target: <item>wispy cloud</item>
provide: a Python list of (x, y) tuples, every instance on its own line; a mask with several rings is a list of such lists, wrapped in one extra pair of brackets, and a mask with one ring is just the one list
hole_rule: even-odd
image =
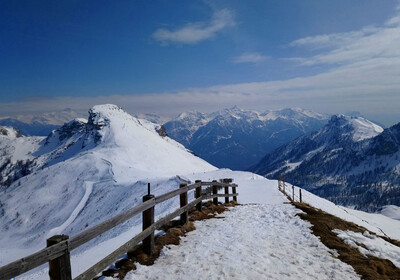
[(247, 52), (240, 55), (241, 56), (234, 57), (231, 59), (232, 63), (236, 64), (245, 63), (259, 63), (265, 61), (269, 59), (270, 58), (266, 56), (256, 52)]
[(377, 28), (371, 26), (369, 27), (364, 27), (363, 29), (356, 31), (342, 33), (322, 34), (324, 35), (311, 36), (298, 39), (294, 41), (289, 44), (290, 47), (306, 47), (315, 50), (327, 48), (332, 48), (342, 46), (346, 44), (349, 44), (354, 41), (375, 33), (377, 30)]
[(369, 62), (372, 66), (378, 60), (385, 60), (388, 58), (400, 66), (400, 15), (398, 14), (387, 21), (384, 25), (379, 27), (373, 26), (364, 27), (360, 30), (343, 33), (328, 34), (311, 37), (307, 37), (296, 40), (290, 43), (290, 47), (303, 47), (308, 48), (317, 53), (309, 57), (296, 58), (304, 65), (329, 64), (334, 64), (349, 65), (362, 61), (364, 65)]
[(234, 14), (231, 10), (227, 9), (223, 9), (218, 11), (215, 11), (210, 21), (208, 22), (202, 22), (190, 23), (180, 28), (174, 30), (170, 30), (165, 28), (161, 28), (155, 31), (152, 35), (153, 38), (163, 44), (175, 43), (182, 44), (195, 44), (213, 37), (219, 32), (227, 27), (231, 27), (235, 25)]

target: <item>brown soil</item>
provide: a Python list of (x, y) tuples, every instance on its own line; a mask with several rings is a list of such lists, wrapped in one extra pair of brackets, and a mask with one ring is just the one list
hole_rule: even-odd
[[(332, 232), (333, 229), (346, 230), (363, 233), (368, 230), (353, 223), (345, 221), (335, 216), (329, 214), (321, 210), (312, 207), (304, 203), (292, 202), (294, 206), (306, 213), (297, 214), (303, 219), (309, 221), (312, 225), (311, 229), (314, 235), (318, 236), (323, 244), (329, 248), (337, 251), (339, 255), (338, 259), (352, 266), (356, 272), (364, 279), (369, 279), (373, 280), (380, 279), (400, 279), (400, 269), (395, 266), (392, 262), (386, 259), (382, 259), (372, 256), (365, 256), (359, 252), (359, 250), (351, 247), (343, 242), (336, 234)], [(380, 237), (398, 246), (399, 241), (379, 236)]]
[(179, 220), (175, 220), (171, 221), (159, 229), (165, 232), (165, 234), (155, 237), (155, 243), (153, 255), (149, 256), (143, 252), (141, 244), (134, 247), (127, 253), (128, 257), (127, 259), (122, 259), (115, 263), (116, 270), (114, 269), (108, 269), (101, 274), (104, 276), (111, 276), (122, 280), (128, 272), (136, 269), (135, 263), (139, 263), (143, 265), (152, 265), (159, 256), (163, 247), (173, 244), (174, 245), (179, 245), (181, 236), (185, 236), (186, 233), (195, 230), (194, 221), (197, 221), (214, 218), (220, 218), (215, 216), (229, 209), (226, 207), (232, 207), (240, 204), (233, 201), (227, 204), (214, 205), (211, 201), (206, 201), (203, 205), (202, 211), (197, 211), (195, 208), (189, 211), (189, 222), (183, 225), (182, 226)]

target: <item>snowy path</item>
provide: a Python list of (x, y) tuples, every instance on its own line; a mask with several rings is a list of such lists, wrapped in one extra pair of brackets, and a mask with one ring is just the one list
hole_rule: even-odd
[(146, 266), (138, 265), (137, 271), (132, 271), (126, 276), (125, 280), (142, 279), (301, 279), (359, 279), (352, 267), (339, 261), (332, 256), (328, 248), (321, 243), (318, 238), (311, 234), (308, 223), (295, 216), (299, 211), (291, 205), (280, 203), (271, 203), (269, 204), (251, 204), (236, 207), (222, 214), (223, 219), (213, 219), (194, 223), (197, 229), (183, 238), (179, 246), (173, 245), (163, 249), (162, 254), (153, 266)]

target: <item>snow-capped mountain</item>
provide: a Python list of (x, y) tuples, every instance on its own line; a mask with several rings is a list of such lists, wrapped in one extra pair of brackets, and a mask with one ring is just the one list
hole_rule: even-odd
[(43, 137), (26, 137), (21, 134), (20, 131), (12, 127), (6, 127), (0, 126), (0, 185), (8, 186), (13, 182), (22, 177), (30, 173), (30, 169), (33, 165), (33, 161), (34, 157), (33, 154), (38, 148)]
[[(249, 237), (244, 241), (245, 247), (225, 255), (232, 257), (234, 267), (241, 267), (243, 255), (252, 256), (246, 264), (254, 268), (259, 266), (258, 257), (254, 255), (255, 250), (261, 250), (267, 257), (260, 259), (271, 261), (267, 258), (274, 255), (274, 266), (270, 266), (269, 274), (278, 279), (284, 274), (297, 277), (303, 266), (308, 267), (313, 278), (320, 276), (322, 267), (324, 277), (331, 280), (334, 270), (337, 279), (357, 279), (357, 275), (333, 256), (332, 251), (322, 245), (319, 238), (312, 235), (310, 223), (302, 221), (293, 205), (286, 203), (286, 197), (278, 191), (276, 182), (248, 172), (236, 172), (225, 169), (217, 169), (187, 151), (183, 146), (163, 135), (161, 126), (147, 121), (134, 118), (115, 105), (102, 105), (91, 108), (88, 120), (73, 119), (47, 137), (23, 137), (13, 128), (0, 128), (0, 135), (15, 147), (12, 156), (20, 158), (29, 157), (35, 164), (30, 174), (19, 179), (9, 186), (0, 188), (0, 266), (44, 248), (46, 238), (56, 234), (65, 234), (73, 236), (80, 232), (141, 203), (141, 197), (147, 193), (147, 182), (151, 182), (151, 193), (157, 196), (178, 188), (181, 178), (192, 181), (199, 179), (207, 181), (223, 178), (232, 178), (240, 187), (239, 202), (249, 204), (229, 211), (225, 220), (215, 219), (212, 224), (197, 223), (194, 240), (201, 241), (201, 236), (209, 235), (214, 238), (188, 246), (185, 255), (178, 254), (185, 259), (196, 251), (197, 245), (206, 245), (197, 253), (203, 256), (205, 250), (212, 248), (218, 252), (248, 235), (249, 229), (273, 241), (260, 249)], [(75, 277), (123, 244), (141, 231), (141, 215), (135, 217), (71, 252), (72, 277)], [(376, 214), (372, 215), (338, 207), (307, 192), (303, 192), (303, 200), (328, 212), (362, 225), (379, 234), (383, 233), (395, 238), (399, 236), (399, 222)], [(179, 201), (177, 197), (156, 205), (155, 210), (156, 220), (179, 207)], [(49, 277), (47, 263), (17, 278), (33, 280)], [(175, 279), (177, 274), (176, 266), (170, 266), (168, 279)], [(291, 264), (289, 274), (286, 259), (299, 258), (299, 263)], [(387, 142), (400, 139), (390, 135), (379, 141)], [(392, 152), (390, 143), (387, 148), (375, 152), (386, 154)], [(192, 273), (184, 278), (204, 275), (204, 269), (197, 269), (201, 274)], [(193, 257), (190, 266), (198, 268), (198, 257)], [(172, 263), (180, 263), (169, 252), (165, 251)], [(386, 209), (398, 218), (396, 208)], [(219, 254), (211, 254), (221, 261), (226, 265), (226, 259), (221, 259)], [(385, 255), (396, 261), (396, 256), (389, 252)], [(219, 265), (214, 267), (219, 274), (222, 269)], [(261, 277), (265, 276), (265, 270), (259, 270)], [(249, 223), (249, 217), (259, 217)], [(247, 277), (248, 273), (244, 272), (239, 278)], [(216, 238), (230, 236), (235, 239)], [(209, 277), (216, 276), (213, 269)], [(312, 262), (310, 267), (310, 256), (314, 256)], [(187, 272), (188, 266), (180, 270)], [(293, 234), (300, 238), (293, 240)], [(156, 265), (154, 275), (158, 272)]]
[(298, 138), (268, 154), (255, 166), (250, 169), (269, 178), (276, 178), (280, 175), (284, 175), (287, 181), (305, 188), (336, 203), (346, 205), (365, 210), (376, 210), (382, 206), (391, 204), (400, 205), (400, 123), (384, 130), (379, 126), (361, 117), (351, 117), (340, 115), (332, 117), (328, 124), (318, 131)]
[[(12, 128), (1, 128), (1, 153), (6, 153), (9, 163), (4, 167), (17, 170), (18, 160), (29, 161), (29, 175), (23, 176), (8, 186), (3, 185), (0, 189), (0, 249), (0, 265), (4, 265), (5, 261), (22, 256), (23, 252), (14, 248), (34, 250), (43, 246), (47, 237), (60, 233), (73, 235), (139, 203), (141, 198), (147, 191), (147, 182), (152, 182), (152, 190), (155, 194), (164, 193), (178, 186), (180, 182), (176, 175), (184, 176), (189, 173), (209, 171), (216, 168), (187, 151), (182, 145), (167, 137), (160, 136), (158, 132), (160, 125), (134, 118), (115, 105), (98, 105), (89, 110), (89, 120), (75, 119), (62, 126), (47, 137), (22, 137)], [(159, 212), (169, 206), (170, 202), (160, 206)], [(127, 228), (117, 229), (120, 233)], [(131, 222), (137, 223), (138, 219)], [(108, 235), (101, 237), (106, 239)]]
[(237, 170), (243, 170), (256, 163), (267, 153), (297, 137), (306, 133), (317, 130), (323, 126), (328, 120), (327, 116), (298, 108), (275, 111), (268, 111), (261, 113), (255, 111), (243, 110), (235, 106), (235, 107), (217, 112), (207, 114), (196, 112), (189, 112), (180, 114), (175, 119), (164, 124), (169, 136), (184, 145), (193, 152), (214, 165), (220, 167), (225, 167)]

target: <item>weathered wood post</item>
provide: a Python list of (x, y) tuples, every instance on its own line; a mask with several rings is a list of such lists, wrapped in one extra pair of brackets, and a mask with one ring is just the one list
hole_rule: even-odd
[[(195, 197), (196, 199), (201, 197), (202, 186), (201, 185), (201, 180), (196, 180), (195, 183), (198, 184), (196, 183), (200, 184), (200, 186), (196, 187), (195, 192)], [(201, 201), (197, 204), (196, 205), (196, 209), (199, 211), (203, 210), (202, 209), (202, 201)]]
[[(180, 195), (180, 206), (181, 208), (187, 205), (188, 200), (187, 191), (181, 194)], [(180, 216), (181, 225), (187, 223), (188, 219), (188, 211), (184, 211)], [(180, 184), (180, 188), (184, 188), (188, 185), (184, 184)]]
[[(70, 253), (67, 245), (67, 248), (65, 252), (62, 256), (61, 256), (57, 258), (50, 261), (49, 262), (49, 272), (50, 280), (72, 280), (71, 270), (70, 257)], [(56, 235), (47, 239), (47, 247), (57, 244), (63, 241), (67, 241), (68, 242), (69, 237), (66, 235)]]
[[(213, 185), (212, 187), (213, 195), (217, 194), (218, 192), (218, 187), (217, 185)], [(213, 203), (214, 205), (218, 205), (218, 197), (214, 197), (213, 199)], [(212, 181), (213, 183), (217, 183), (217, 181), (215, 180)]]
[[(152, 207), (142, 212), (142, 229), (144, 230), (149, 227), (154, 223), (154, 206), (152, 206)], [(154, 248), (154, 230), (150, 235), (143, 240), (143, 252), (150, 256), (153, 254)], [(148, 183), (148, 194), (144, 196), (143, 197), (143, 202), (147, 201), (154, 198), (154, 195), (151, 195), (150, 190), (150, 183)]]
[(302, 203), (302, 191), (300, 187), (299, 189), (299, 195), (300, 203)]
[[(221, 181), (226, 184), (232, 183), (233, 179), (229, 178), (224, 178), (226, 179), (222, 179)], [(223, 188), (225, 189), (225, 194), (228, 195), (229, 195), (229, 186), (227, 185)], [(229, 196), (226, 196), (225, 199), (225, 203), (229, 203)]]
[[(235, 195), (236, 193), (236, 187), (237, 185), (236, 184), (232, 184), (232, 191)], [(235, 196), (237, 195), (233, 196), (233, 199), (236, 203), (237, 201), (237, 196)]]
[[(225, 191), (225, 195), (229, 195), (229, 187), (227, 186), (224, 187)], [(225, 203), (228, 204), (229, 202), (229, 196), (226, 196), (225, 199)]]
[(292, 197), (293, 203), (295, 201), (294, 190), (294, 186), (292, 186)]

